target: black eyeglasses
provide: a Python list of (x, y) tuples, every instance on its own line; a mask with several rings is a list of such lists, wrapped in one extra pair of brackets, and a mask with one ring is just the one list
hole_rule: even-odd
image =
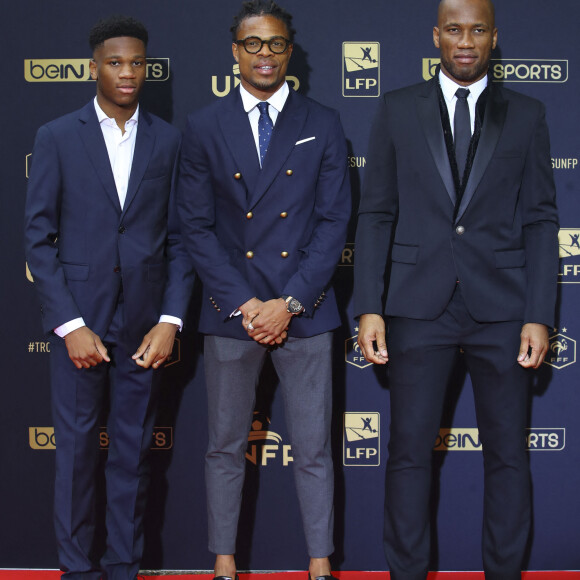
[(236, 44), (243, 45), (247, 53), (254, 54), (260, 52), (264, 44), (265, 44), (269, 47), (270, 51), (276, 54), (283, 54), (291, 43), (289, 40), (281, 36), (275, 36), (267, 40), (264, 40), (254, 36), (251, 36), (244, 39), (235, 41)]

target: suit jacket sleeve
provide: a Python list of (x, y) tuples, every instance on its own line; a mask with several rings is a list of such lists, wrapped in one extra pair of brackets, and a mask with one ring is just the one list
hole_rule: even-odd
[(385, 289), (385, 275), (394, 224), (397, 216), (398, 198), (396, 159), (395, 147), (390, 132), (386, 94), (381, 99), (378, 110), (372, 125), (367, 154), (368, 159), (359, 209), (355, 245), (354, 298), (354, 313), (355, 317), (368, 313), (383, 314), (383, 296)]
[(27, 262), (40, 297), (44, 331), (48, 332), (64, 323), (82, 316), (67, 285), (63, 269), (58, 257), (58, 248), (56, 242), (59, 235), (59, 223), (61, 207), (61, 163), (56, 142), (49, 127), (43, 126), (38, 131), (33, 149), (31, 170), (29, 179), (25, 209), (25, 250)]
[(554, 326), (558, 268), (558, 216), (556, 204), (556, 194), (551, 165), (549, 135), (545, 117), (545, 106), (540, 103), (533, 133), (527, 153), (520, 193), (522, 204), (522, 223), (526, 256), (527, 290), (524, 323), (542, 323), (550, 327)]
[(172, 187), (168, 207), (168, 227), (166, 247), (167, 273), (167, 280), (163, 298), (161, 314), (173, 316), (182, 320), (184, 319), (193, 287), (194, 279), (193, 267), (182, 237), (177, 204), (177, 189), (180, 153), (176, 155), (173, 171)]
[(329, 128), (326, 146), (319, 172), (315, 196), (315, 210), (317, 222), (313, 229), (313, 234), (305, 251), (305, 257), (300, 262), (298, 271), (290, 278), (285, 286), (283, 294), (298, 298), (305, 308), (306, 315), (312, 314), (316, 301), (329, 283), (335, 270), (346, 239), (346, 234), (351, 208), (351, 196), (348, 172), (346, 140), (343, 132), (338, 113), (334, 113), (334, 118)]

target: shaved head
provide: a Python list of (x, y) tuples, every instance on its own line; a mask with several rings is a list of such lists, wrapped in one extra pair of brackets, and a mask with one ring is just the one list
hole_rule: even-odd
[(478, 3), (483, 5), (487, 7), (490, 12), (491, 18), (491, 22), (494, 27), (495, 23), (495, 10), (493, 2), (490, 0), (441, 0), (438, 7), (438, 25), (440, 25), (442, 16), (445, 12), (446, 5), (458, 5), (472, 3)]

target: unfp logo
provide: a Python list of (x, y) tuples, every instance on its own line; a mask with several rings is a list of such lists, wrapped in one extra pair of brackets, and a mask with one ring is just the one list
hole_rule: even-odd
[[(373, 364), (365, 360), (358, 343), (358, 334), (345, 340), (345, 360), (347, 363), (362, 369), (370, 366)], [(354, 329), (358, 333), (358, 327)]]
[(380, 94), (380, 42), (343, 42), (343, 97), (378, 97)]
[[(239, 64), (235, 63), (232, 68), (232, 76), (224, 76), (221, 82), (216, 75), (212, 75), (212, 81), (211, 85), (213, 94), (218, 97), (225, 97), (234, 89), (240, 84), (239, 71)], [(289, 82), (290, 86), (293, 90), (298, 91), (300, 85), (299, 78), (289, 75), (284, 78)]]
[(549, 342), (549, 349), (544, 361), (544, 363), (559, 370), (568, 366), (576, 362), (576, 340), (566, 335), (567, 329), (562, 327), (562, 331), (550, 337)]
[(560, 262), (559, 283), (580, 283), (580, 229), (570, 228), (561, 228), (558, 233), (559, 251)]
[[(562, 83), (568, 81), (568, 60), (532, 59), (492, 59), (490, 63), (491, 77), (493, 81), (500, 82), (539, 82)], [(440, 62), (440, 58), (423, 58), (422, 67), (422, 73), (423, 79), (427, 81), (435, 75), (436, 69)]]
[[(68, 82), (91, 81), (89, 66), (90, 59), (24, 59), (24, 77), (27, 82)], [(170, 58), (147, 58), (147, 62), (146, 81), (164, 81), (168, 80), (170, 71)]]
[(344, 419), (343, 442), (343, 462), (344, 466), (380, 466), (380, 413), (376, 412), (344, 412)]
[(255, 465), (259, 465), (267, 466), (270, 460), (281, 459), (283, 466), (288, 466), (293, 460), (291, 453), (291, 445), (283, 444), (282, 436), (270, 429), (270, 418), (260, 411), (254, 411), (252, 424), (248, 439), (248, 447), (245, 456), (248, 461)]

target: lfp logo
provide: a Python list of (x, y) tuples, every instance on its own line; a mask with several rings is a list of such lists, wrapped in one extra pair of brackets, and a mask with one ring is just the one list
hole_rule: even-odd
[(344, 412), (344, 419), (343, 450), (343, 464), (346, 466), (380, 466), (380, 413), (376, 412), (356, 413), (358, 412)]
[(378, 97), (380, 94), (380, 44), (377, 42), (343, 42), (343, 97)]

